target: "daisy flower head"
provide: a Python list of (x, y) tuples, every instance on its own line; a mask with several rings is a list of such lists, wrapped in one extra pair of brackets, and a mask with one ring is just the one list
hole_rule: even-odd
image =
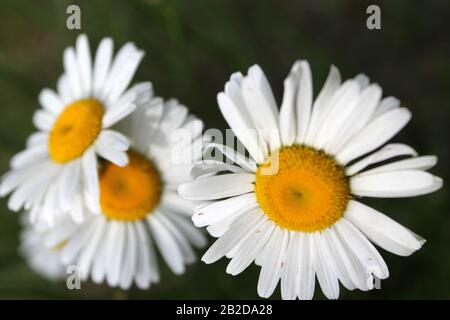
[[(81, 224), (74, 223), (71, 219), (61, 219), (45, 234), (45, 241), (50, 247), (60, 243), (66, 243), (61, 250), (61, 262), (65, 265), (78, 265), (82, 282), (90, 277), (96, 283), (107, 282), (108, 286), (128, 289), (134, 283), (143, 290), (159, 280), (160, 276), (156, 255), (156, 247), (170, 269), (177, 275), (184, 273), (187, 264), (193, 263), (196, 259), (193, 247), (203, 247), (207, 242), (201, 231), (193, 225), (190, 219), (194, 208), (200, 202), (185, 200), (177, 194), (176, 189), (179, 184), (190, 180), (190, 170), (194, 160), (191, 155), (198, 154), (197, 159), (201, 158), (201, 135), (203, 126), (202, 121), (189, 114), (187, 108), (174, 100), (164, 101), (160, 98), (154, 98), (144, 104), (139, 106), (137, 110), (118, 125), (122, 133), (129, 137), (128, 164), (121, 167), (107, 160), (101, 161), (99, 177), (101, 215), (91, 215)], [(184, 139), (172, 138), (179, 133), (183, 135)], [(179, 161), (179, 155), (184, 155), (184, 161)]]
[(360, 202), (359, 197), (397, 198), (418, 196), (432, 192), (442, 187), (442, 180), (426, 171), (435, 165), (437, 160), (436, 156), (419, 156), (410, 146), (399, 143), (385, 144), (408, 123), (412, 114), (393, 97), (382, 98), (382, 89), (362, 74), (341, 83), (339, 70), (332, 65), (327, 80), (314, 100), (310, 65), (305, 61), (297, 61), (284, 82), (283, 100), (279, 111), (268, 80), (259, 66), (252, 66), (246, 76), (235, 72), (226, 84), (224, 92), (218, 93), (218, 103), (224, 118), (250, 155), (250, 159), (228, 147), (215, 144), (205, 148), (218, 147), (233, 162), (209, 164), (204, 161), (195, 165), (192, 172), (197, 179), (179, 186), (179, 194), (189, 200), (208, 200), (208, 204), (196, 207), (193, 222), (199, 227), (206, 226), (211, 235), (218, 238), (202, 257), (203, 261), (210, 264), (225, 256), (231, 259), (226, 270), (231, 275), (239, 274), (253, 262), (261, 267), (257, 290), (261, 297), (271, 297), (281, 278), (281, 294), (283, 299), (313, 299), (316, 277), (325, 296), (333, 300), (339, 297), (339, 281), (347, 289), (371, 290), (375, 278), (384, 279), (388, 277), (388, 267), (373, 244), (397, 255), (406, 256), (421, 248), (425, 240), (378, 211)]
[(125, 166), (128, 162), (127, 150), (129, 146), (128, 139), (122, 134), (109, 128), (134, 111), (136, 106), (149, 98), (151, 91), (151, 83), (141, 83), (127, 89), (144, 54), (131, 43), (125, 44), (113, 58), (113, 40), (105, 37), (100, 43), (94, 59), (92, 59), (87, 36), (83, 34), (77, 37), (75, 48), (71, 47), (66, 48), (63, 55), (64, 72), (57, 82), (57, 90), (43, 89), (38, 97), (42, 108), (35, 112), (32, 120), (39, 131), (32, 134), (27, 141), (25, 150), (15, 155), (10, 162), (11, 170), (2, 177), (0, 188), (0, 197), (11, 193), (8, 205), (11, 210), (17, 211), (23, 208), (30, 211), (30, 220), (42, 219), (52, 224), (55, 215), (68, 212), (75, 221), (80, 222), (84, 220), (82, 207), (86, 204), (94, 214), (100, 212), (99, 199), (97, 155), (119, 166)]

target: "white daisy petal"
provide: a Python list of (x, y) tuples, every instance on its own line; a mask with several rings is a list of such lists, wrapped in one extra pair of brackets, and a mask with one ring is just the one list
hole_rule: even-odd
[(185, 269), (183, 262), (183, 258), (181, 250), (179, 246), (176, 241), (167, 229), (158, 219), (151, 215), (147, 220), (152, 233), (154, 237), (156, 243), (163, 258), (171, 270), (176, 274), (180, 274), (184, 273)]
[[(251, 159), (246, 157), (240, 153), (227, 146), (215, 143), (209, 143), (204, 147), (205, 151), (206, 151), (210, 149), (215, 148), (221, 152), (225, 157), (234, 163), (235, 163), (244, 169), (249, 172), (256, 172), (257, 166), (255, 162)], [(224, 161), (228, 162), (225, 158)]]
[(64, 50), (63, 58), (63, 62), (65, 71), (71, 91), (71, 95), (74, 99), (78, 99), (82, 98), (83, 90), (82, 92), (81, 78), (79, 73), (77, 61), (75, 52), (74, 48), (70, 47)]
[(336, 67), (332, 65), (325, 83), (316, 99), (315, 100), (312, 107), (312, 112), (307, 134), (304, 142), (307, 145), (312, 145), (316, 138), (317, 133), (320, 127), (321, 122), (322, 123), (327, 112), (326, 107), (327, 109), (329, 103), (335, 92), (339, 87), (341, 83), (341, 77), (339, 71)]
[(101, 139), (98, 139), (95, 143), (95, 150), (100, 156), (109, 161), (117, 165), (118, 166), (123, 167), (127, 165), (129, 160), (128, 161), (128, 157), (127, 153), (122, 150), (112, 148)]
[(418, 170), (400, 170), (398, 171), (389, 171), (370, 174), (360, 174), (352, 177), (350, 181), (350, 187), (352, 193), (359, 196), (378, 197), (388, 198), (395, 197), (409, 197), (421, 195), (433, 192), (441, 188), (442, 186), (442, 179), (432, 175), (430, 173)]
[(404, 127), (411, 118), (411, 114), (409, 110), (405, 108), (396, 108), (381, 115), (373, 120), (362, 130), (344, 146), (342, 150), (336, 156), (337, 160), (342, 164), (346, 164), (350, 161), (375, 149), (382, 145), (390, 139)]
[(193, 216), (195, 206), (198, 205), (198, 202), (185, 199), (179, 196), (176, 192), (172, 191), (166, 191), (162, 193), (161, 202), (161, 206), (164, 208), (174, 212), (174, 213), (183, 215), (189, 217)]
[(397, 108), (400, 106), (400, 102), (397, 98), (393, 97), (385, 97), (387, 98), (383, 98), (380, 103), (373, 116), (373, 118), (375, 118), (395, 108)]
[(132, 286), (133, 276), (135, 272), (137, 256), (137, 245), (136, 232), (132, 223), (128, 223), (125, 225), (126, 229), (126, 239), (125, 243), (126, 245), (124, 253), (122, 270), (121, 271), (120, 280), (119, 284), (122, 289), (127, 290)]
[(111, 63), (113, 52), (113, 42), (111, 38), (105, 38), (101, 40), (101, 41), (96, 52), (94, 65), (93, 76), (93, 93), (98, 94), (102, 87), (109, 71)]
[(186, 183), (179, 186), (178, 191), (179, 194), (184, 197), (191, 200), (208, 200), (219, 199), (227, 197), (239, 195), (253, 191), (254, 187), (253, 183), (255, 179), (254, 174), (242, 173), (238, 173), (234, 174), (227, 174), (198, 179), (192, 182)]
[(38, 162), (48, 159), (49, 155), (48, 153), (48, 149), (46, 145), (42, 145), (34, 147), (28, 148), (16, 154), (11, 158), (10, 162), (10, 166), (14, 169), (20, 169)]
[(142, 289), (147, 289), (152, 281), (152, 274), (157, 274), (158, 270), (153, 261), (154, 257), (152, 253), (153, 249), (149, 236), (144, 228), (144, 224), (140, 221), (133, 224), (137, 232), (137, 239), (138, 243), (137, 248), (138, 251), (137, 256), (137, 260), (135, 277), (135, 281), (137, 286)]
[(194, 180), (200, 177), (205, 175), (216, 174), (223, 171), (227, 171), (235, 173), (245, 173), (246, 171), (240, 167), (235, 165), (227, 164), (220, 161), (210, 160), (204, 160), (196, 163), (192, 168), (190, 172), (190, 177)]
[(345, 121), (339, 124), (338, 128), (335, 132), (336, 134), (336, 138), (328, 143), (325, 150), (331, 154), (337, 154), (342, 147), (350, 138), (363, 129), (370, 120), (379, 102), (382, 93), (381, 88), (377, 85), (373, 84), (363, 90), (358, 98), (354, 107), (350, 112)]
[(127, 137), (117, 131), (111, 130), (102, 130), (102, 131), (99, 136), (98, 139), (100, 139), (102, 144), (109, 145), (111, 149), (112, 148), (120, 151), (124, 151), (128, 150), (130, 144)]
[(336, 138), (336, 132), (344, 122), (345, 122), (356, 106), (359, 89), (358, 84), (352, 80), (347, 80), (334, 94), (330, 100), (329, 105), (324, 111), (322, 118), (322, 121), (319, 126), (313, 145), (316, 149), (321, 149)]
[(337, 233), (342, 242), (348, 246), (359, 261), (366, 268), (365, 272), (373, 272), (378, 278), (383, 279), (387, 278), (389, 274), (387, 266), (380, 254), (359, 230), (344, 218), (342, 218), (334, 225)]
[(254, 260), (259, 252), (260, 252), (272, 235), (273, 230), (275, 229), (275, 225), (271, 221), (262, 219), (255, 225), (255, 229), (250, 235), (243, 243), (239, 248), (238, 252), (232, 258), (227, 267), (226, 272), (232, 275), (236, 275), (240, 273), (246, 269)]
[(295, 140), (297, 134), (296, 119), (296, 100), (298, 75), (299, 71), (295, 72), (292, 68), (290, 73), (284, 82), (284, 90), (282, 103), (280, 109), (280, 115), (279, 122), (281, 139), (283, 144), (288, 146), (292, 144)]
[(300, 233), (296, 232), (289, 232), (289, 239), (288, 246), (286, 250), (286, 255), (282, 272), (281, 277), (281, 295), (283, 300), (293, 300), (297, 297), (296, 288), (298, 280), (297, 274), (300, 268), (299, 263), (298, 254), (300, 242)]
[(32, 120), (34, 125), (40, 130), (45, 132), (49, 132), (50, 131), (55, 120), (55, 119), (51, 114), (47, 112), (42, 110), (38, 110), (33, 114), (33, 118)]
[(59, 97), (61, 101), (64, 105), (67, 105), (71, 103), (74, 99), (72, 96), (72, 94), (69, 82), (68, 83), (67, 75), (63, 74), (59, 78), (57, 82), (57, 89)]
[(358, 175), (360, 176), (369, 175), (377, 173), (402, 170), (427, 170), (435, 166), (437, 162), (437, 156), (421, 156), (419, 157), (415, 157), (408, 159), (397, 161), (368, 170), (363, 172)]
[(351, 176), (361, 171), (368, 166), (394, 157), (408, 155), (412, 156), (416, 156), (417, 152), (409, 146), (404, 144), (397, 143), (393, 143), (385, 146), (379, 150), (375, 152), (346, 168), (346, 175)]
[(203, 206), (199, 209), (195, 209), (195, 213), (192, 218), (193, 222), (197, 227), (201, 227), (213, 224), (220, 221), (237, 212), (242, 212), (252, 208), (256, 207), (257, 203), (256, 198), (254, 193), (249, 193), (208, 204), (210, 205)]
[(90, 96), (91, 92), (92, 82), (92, 63), (90, 49), (88, 39), (85, 34), (80, 34), (76, 41), (76, 54), (78, 63), (79, 77), (80, 81), (80, 85), (82, 89), (82, 94), (85, 96)]
[(257, 287), (258, 295), (265, 298), (270, 297), (275, 289), (280, 278), (281, 274), (282, 264), (286, 251), (288, 240), (289, 235), (287, 231), (277, 228), (276, 227), (267, 244), (272, 254), (271, 258), (266, 260), (262, 265)]
[(298, 85), (298, 89), (296, 99), (297, 132), (296, 141), (301, 144), (305, 142), (310, 120), (313, 95), (312, 79), (310, 67), (308, 62), (304, 60), (298, 61), (292, 67), (295, 73), (297, 68), (299, 75)]
[(266, 155), (260, 144), (259, 136), (255, 130), (256, 129), (252, 119), (248, 113), (243, 100), (241, 88), (237, 81), (232, 79), (225, 85), (225, 92), (218, 93), (217, 100), (221, 112), (226, 121), (233, 131), (236, 136), (249, 152), (252, 158), (256, 160), (257, 162), (264, 161)]
[(47, 88), (44, 88), (40, 93), (38, 99), (41, 106), (47, 111), (54, 115), (58, 115), (61, 111), (64, 106), (64, 104), (60, 97), (52, 90)]
[(258, 221), (264, 217), (257, 211), (251, 210), (244, 213), (236, 219), (222, 237), (221, 237), (206, 251), (201, 260), (208, 264), (212, 263), (218, 260), (224, 256), (245, 236), (246, 236), (249, 231), (254, 228)]
[(328, 299), (337, 299), (339, 295), (339, 285), (337, 277), (335, 268), (334, 261), (323, 238), (323, 234), (318, 232), (314, 232), (311, 236), (312, 242), (312, 249), (314, 253), (314, 268), (317, 275), (317, 278), (323, 292)]
[(348, 205), (344, 216), (357, 227), (373, 242), (388, 251), (401, 256), (407, 256), (420, 249), (425, 242), (425, 240), (399, 224), (390, 218), (379, 212), (363, 204), (353, 200), (351, 200)]
[(108, 128), (115, 124), (127, 116), (135, 110), (137, 106), (133, 103), (124, 104), (126, 103), (124, 103), (112, 108), (108, 109), (105, 114), (102, 120), (102, 124), (103, 128)]

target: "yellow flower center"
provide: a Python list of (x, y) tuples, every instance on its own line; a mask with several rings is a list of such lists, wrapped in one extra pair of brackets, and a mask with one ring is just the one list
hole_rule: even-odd
[[(292, 231), (312, 232), (322, 230), (332, 225), (342, 217), (350, 198), (349, 185), (344, 173), (343, 168), (338, 165), (333, 158), (321, 151), (317, 151), (311, 148), (297, 145), (283, 147), (272, 154), (266, 162), (258, 167), (255, 184), (255, 191), (258, 203), (267, 216), (279, 226)], [(274, 174), (270, 174), (271, 169)]]
[(55, 122), (50, 132), (48, 141), (49, 153), (52, 160), (57, 163), (65, 163), (79, 157), (90, 147), (97, 137), (101, 129), (104, 109), (101, 103), (94, 99), (83, 99), (74, 102), (66, 107), (61, 113)]
[(119, 167), (107, 161), (100, 173), (100, 202), (102, 211), (104, 215), (111, 219), (131, 221), (144, 218), (148, 214), (158, 205), (161, 195), (161, 188), (162, 186), (159, 173), (152, 162), (139, 153), (132, 150), (128, 152), (129, 160), (128, 166), (123, 167)]

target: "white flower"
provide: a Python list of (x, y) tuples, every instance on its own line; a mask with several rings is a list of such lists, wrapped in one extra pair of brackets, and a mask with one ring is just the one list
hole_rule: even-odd
[(41, 229), (37, 229), (29, 223), (29, 217), (25, 215), (26, 219), (23, 219), (23, 229), (20, 235), (21, 240), (19, 250), (20, 252), (26, 260), (29, 266), (38, 274), (52, 281), (63, 279), (65, 275), (65, 271), (60, 261), (60, 246), (58, 245), (51, 248), (46, 247), (42, 240), (42, 235), (45, 231)]
[[(379, 85), (371, 84), (365, 75), (360, 75), (341, 84), (341, 78), (337, 69), (333, 66), (324, 85), (314, 102), (310, 66), (305, 60), (295, 63), (284, 84), (284, 94), (280, 113), (268, 82), (259, 66), (251, 66), (247, 76), (235, 72), (218, 97), (219, 107), (225, 119), (252, 157), (248, 161), (228, 147), (212, 144), (236, 164), (199, 162), (192, 170), (195, 181), (181, 185), (178, 190), (183, 197), (192, 200), (210, 200), (209, 204), (196, 208), (193, 220), (198, 227), (206, 226), (212, 235), (218, 238), (201, 259), (209, 264), (225, 256), (231, 259), (226, 271), (233, 275), (239, 274), (254, 261), (261, 269), (257, 290), (260, 297), (270, 297), (281, 278), (281, 293), (283, 299), (312, 299), (314, 292), (316, 276), (324, 294), (331, 299), (339, 298), (339, 281), (348, 289), (370, 290), (373, 286), (373, 275), (384, 280), (388, 275), (388, 269), (383, 259), (369, 240), (388, 251), (406, 257), (420, 248), (425, 240), (383, 214), (359, 202), (358, 197), (411, 197), (432, 192), (442, 187), (442, 180), (425, 171), (436, 164), (436, 156), (418, 156), (410, 146), (397, 143), (382, 146), (404, 127), (411, 117), (410, 110), (399, 106), (399, 101), (392, 97), (381, 99), (382, 93)], [(378, 164), (401, 156), (409, 157), (386, 164)], [(220, 171), (232, 171), (224, 174), (210, 176)]]
[(66, 243), (61, 251), (61, 260), (64, 265), (78, 265), (82, 281), (90, 276), (94, 282), (99, 283), (106, 281), (109, 286), (127, 289), (134, 283), (140, 288), (147, 288), (160, 278), (156, 257), (156, 247), (171, 270), (176, 274), (183, 274), (187, 265), (197, 260), (192, 246), (199, 247), (206, 245), (205, 236), (190, 221), (193, 209), (200, 202), (185, 200), (177, 194), (176, 189), (179, 184), (191, 180), (189, 175), (193, 161), (201, 158), (201, 134), (203, 126), (202, 122), (188, 113), (187, 107), (181, 105), (175, 100), (164, 101), (160, 98), (155, 98), (140, 107), (129, 117), (118, 125), (129, 138), (131, 143), (128, 166), (120, 167), (108, 161), (102, 161), (99, 176), (101, 215), (91, 215), (83, 224), (77, 224), (69, 219), (61, 219), (45, 236), (45, 242), (50, 246), (59, 243)]
[(125, 91), (129, 84), (144, 54), (131, 43), (124, 45), (113, 60), (113, 42), (109, 37), (101, 40), (92, 65), (88, 40), (85, 35), (79, 35), (75, 48), (69, 47), (64, 52), (64, 74), (58, 79), (57, 92), (44, 88), (38, 97), (42, 108), (34, 114), (33, 121), (39, 131), (31, 135), (27, 141), (25, 150), (15, 155), (11, 160), (11, 171), (3, 176), (0, 187), (0, 196), (4, 196), (12, 192), (8, 205), (11, 210), (17, 211), (23, 208), (30, 210), (30, 217), (33, 222), (40, 218), (51, 224), (56, 214), (68, 212), (77, 223), (83, 221), (82, 205), (86, 205), (94, 212), (99, 213), (99, 199), (97, 165), (97, 155), (102, 157), (120, 166), (126, 165), (128, 161), (126, 151), (130, 143), (125, 136), (109, 128), (123, 118), (135, 110), (136, 106), (149, 98), (151, 87), (150, 83), (140, 83)]

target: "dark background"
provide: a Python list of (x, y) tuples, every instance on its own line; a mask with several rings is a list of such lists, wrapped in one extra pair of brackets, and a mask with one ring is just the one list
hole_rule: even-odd
[[(7, 171), (10, 157), (23, 148), (27, 136), (34, 131), (30, 116), (38, 108), (37, 97), (43, 87), (54, 87), (62, 69), (62, 52), (65, 47), (73, 44), (78, 32), (66, 29), (66, 7), (72, 3), (81, 6), (82, 32), (89, 34), (92, 50), (103, 36), (111, 36), (115, 41), (115, 50), (129, 40), (147, 52), (135, 79), (140, 81), (151, 80), (158, 96), (178, 98), (206, 122), (207, 127), (225, 129), (226, 125), (217, 107), (216, 96), (232, 72), (245, 70), (254, 63), (260, 64), (267, 74), (277, 98), (281, 100), (283, 79), (296, 59), (307, 59), (311, 63), (316, 93), (324, 81), (331, 63), (339, 67), (344, 79), (363, 72), (384, 88), (384, 95), (394, 95), (413, 111), (413, 120), (394, 140), (410, 144), (421, 154), (437, 154), (440, 162), (431, 172), (444, 178), (444, 188), (434, 194), (415, 198), (365, 201), (427, 239), (426, 246), (408, 258), (398, 257), (379, 249), (390, 269), (390, 277), (381, 283), (382, 289), (367, 293), (342, 289), (341, 298), (351, 299), (412, 298), (450, 298), (450, 225), (448, 176), (449, 146), (450, 54), (450, 4), (446, 1), (392, 1), (376, 2), (381, 6), (382, 30), (366, 29), (366, 7), (375, 2), (355, 1), (277, 1), (211, 0), (175, 1), (153, 0), (119, 1), (94, 0), (86, 1), (34, 1), (0, 0), (0, 175)], [(257, 298), (256, 289), (259, 269), (254, 265), (236, 277), (226, 275), (226, 259), (209, 266), (199, 263), (189, 268), (184, 276), (175, 277), (162, 262), (162, 281), (147, 291), (133, 290), (127, 292), (87, 283), (82, 283), (82, 290), (68, 291), (63, 283), (51, 283), (33, 273), (17, 253), (19, 226), (17, 214), (7, 211), (7, 199), (0, 199), (0, 298), (182, 298)], [(323, 297), (317, 283), (316, 298)], [(280, 298), (277, 288), (274, 298)]]

